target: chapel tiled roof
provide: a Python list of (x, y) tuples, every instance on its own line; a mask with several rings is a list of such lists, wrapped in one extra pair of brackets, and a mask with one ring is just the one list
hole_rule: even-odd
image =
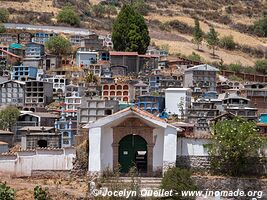
[(132, 111), (137, 113), (143, 116), (148, 117), (155, 120), (162, 122), (163, 122), (167, 123), (166, 122), (165, 120), (155, 116), (152, 114), (146, 111), (140, 109), (135, 106), (133, 107), (129, 107), (120, 111), (116, 112), (115, 114), (123, 113), (131, 110)]

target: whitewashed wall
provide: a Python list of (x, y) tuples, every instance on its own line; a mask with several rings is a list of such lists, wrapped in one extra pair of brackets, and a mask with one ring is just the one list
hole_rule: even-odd
[(33, 151), (21, 151), (14, 155), (0, 155), (0, 172), (3, 173), (8, 174), (19, 177), (27, 176), (31, 176), (32, 171), (37, 170), (49, 170), (53, 171), (62, 170), (71, 170), (73, 167), (73, 163), (76, 156), (76, 152), (75, 148), (65, 148), (67, 149), (54, 150), (50, 150), (40, 149)]
[(180, 117), (181, 113), (179, 105), (182, 103), (182, 105), (185, 115), (187, 112), (187, 108), (190, 106), (191, 102), (191, 96), (190, 89), (188, 88), (169, 88), (165, 90), (165, 105), (166, 111), (172, 113), (172, 114), (176, 114)]
[(179, 137), (177, 141), (177, 155), (180, 156), (208, 156), (208, 154), (207, 149), (203, 146), (206, 144), (210, 143), (208, 139), (201, 139), (187, 138)]
[(157, 128), (153, 130), (154, 141), (156, 139), (154, 148), (153, 149), (153, 171), (156, 171), (158, 169), (162, 169), (163, 165), (163, 156), (164, 138), (164, 129), (162, 128)]
[(106, 128), (102, 128), (101, 133), (101, 169), (104, 170), (108, 168), (111, 169), (113, 169), (113, 150), (112, 146), (113, 140), (113, 129), (110, 127), (104, 127)]
[(175, 153), (177, 148), (177, 131), (175, 128), (168, 126), (167, 126), (164, 131), (164, 141), (163, 158), (163, 173), (170, 167), (175, 166), (176, 161), (176, 157)]

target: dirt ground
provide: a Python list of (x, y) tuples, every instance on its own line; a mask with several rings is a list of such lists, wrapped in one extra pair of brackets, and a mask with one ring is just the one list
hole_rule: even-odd
[(16, 200), (34, 200), (34, 188), (38, 185), (40, 185), (44, 190), (44, 188), (48, 188), (49, 189), (49, 193), (52, 199), (53, 200), (72, 200), (83, 199), (86, 197), (87, 191), (87, 187), (86, 180), (84, 179), (72, 178), (68, 180), (58, 179), (40, 179), (18, 178), (4, 177), (0, 177), (0, 182), (6, 182), (7, 185), (16, 190)]

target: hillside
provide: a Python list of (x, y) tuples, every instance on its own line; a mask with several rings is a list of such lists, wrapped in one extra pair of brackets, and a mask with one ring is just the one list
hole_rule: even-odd
[[(204, 61), (213, 62), (218, 62), (222, 60), (225, 64), (235, 63), (239, 63), (245, 66), (250, 66), (254, 65), (255, 61), (266, 56), (267, 48), (267, 38), (258, 37), (251, 33), (250, 28), (254, 21), (265, 15), (264, 10), (267, 10), (267, 0), (246, 1), (222, 0), (207, 0), (200, 3), (196, 0), (185, 0), (179, 1), (171, 0), (165, 1), (151, 0), (146, 2), (149, 12), (145, 17), (149, 26), (152, 43), (160, 47), (164, 46), (173, 54), (183, 55), (187, 56), (194, 52), (200, 55)], [(110, 32), (112, 25), (112, 21), (115, 16), (105, 15), (102, 17), (97, 17), (90, 13), (90, 6), (98, 4), (99, 0), (86, 1), (82, 0), (75, 1), (73, 0), (28, 0), (25, 2), (5, 0), (1, 2), (0, 7), (8, 9), (11, 14), (10, 21), (20, 23), (45, 24), (56, 24), (56, 15), (67, 3), (73, 5), (83, 21), (80, 25), (98, 33), (106, 33)], [(211, 56), (211, 51), (204, 42), (201, 46), (201, 50), (197, 52), (196, 47), (192, 42), (192, 29), (194, 25), (194, 17), (200, 18), (200, 25), (203, 31), (207, 33), (209, 29), (209, 25), (213, 25), (219, 33), (219, 37), (228, 36), (233, 36), (234, 40), (237, 44), (238, 48), (231, 51), (220, 48), (216, 50), (216, 57)], [(117, 7), (118, 12), (121, 8)]]

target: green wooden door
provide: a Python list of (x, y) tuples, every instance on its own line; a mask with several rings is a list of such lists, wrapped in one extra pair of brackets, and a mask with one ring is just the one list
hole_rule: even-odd
[[(123, 173), (128, 173), (130, 168), (135, 165), (136, 165), (136, 158), (138, 154), (138, 152), (147, 152), (147, 144), (145, 140), (140, 136), (136, 135), (128, 135), (121, 139), (121, 140), (119, 143), (119, 162), (121, 169), (120, 171)], [(145, 170), (146, 172), (146, 163), (147, 159), (145, 156), (144, 160), (145, 164), (142, 170), (143, 171)]]

